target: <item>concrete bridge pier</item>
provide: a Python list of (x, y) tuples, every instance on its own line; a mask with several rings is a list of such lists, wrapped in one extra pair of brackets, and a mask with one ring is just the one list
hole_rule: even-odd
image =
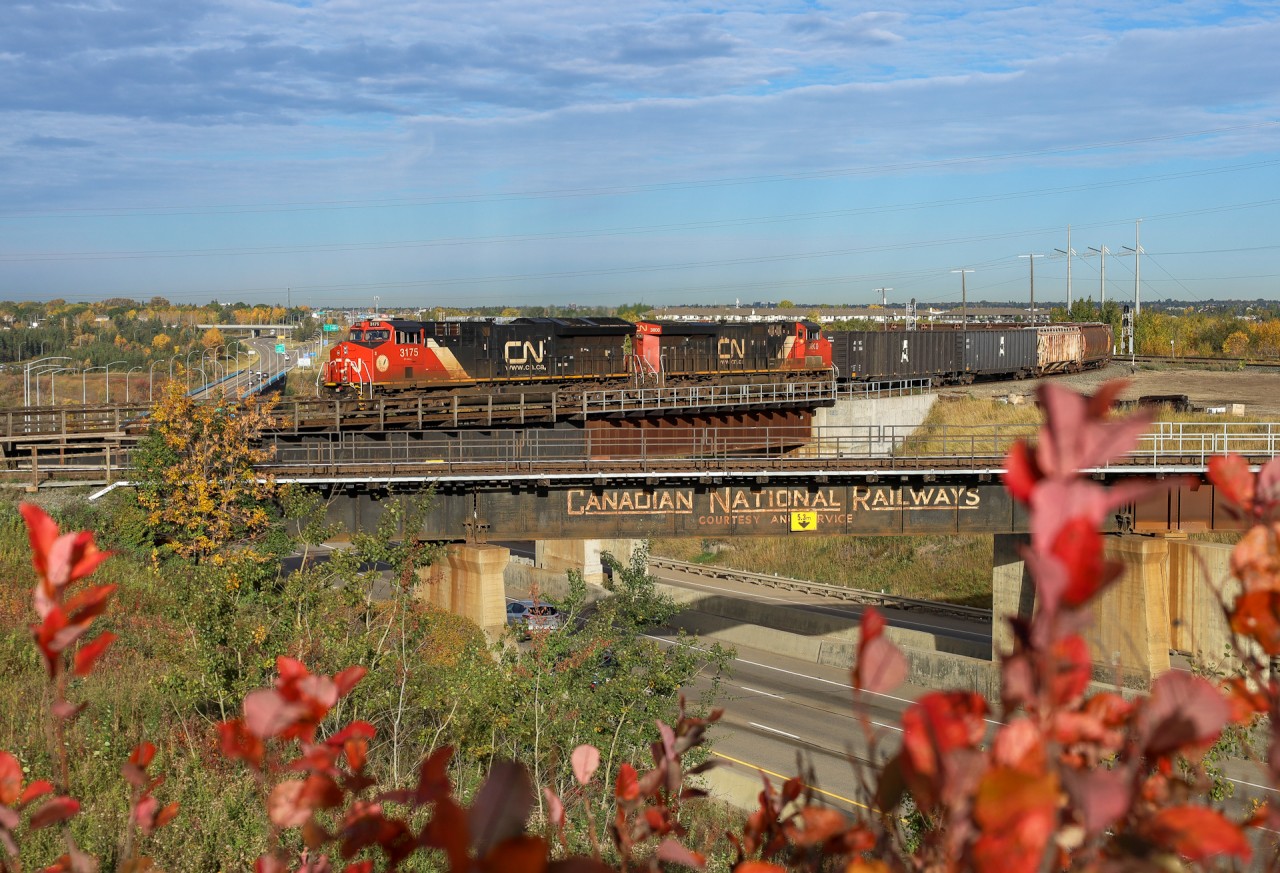
[(463, 543), (450, 545), (447, 550), (446, 561), (419, 571), (419, 581), (416, 591), (417, 596), (441, 609), (474, 621), (492, 641), (502, 634), (506, 621), (506, 606), (504, 574), (510, 559), (510, 549), (496, 545)]
[(603, 552), (609, 552), (624, 565), (629, 563), (632, 552), (642, 541), (634, 539), (556, 539), (536, 541), (534, 567), (562, 575), (570, 569), (579, 570), (588, 584), (602, 585), (605, 577), (604, 568), (601, 556)]
[[(1183, 532), (1171, 531), (1163, 535), (1126, 534), (1105, 537), (1105, 558), (1124, 563), (1123, 575), (1093, 603), (1094, 622), (1083, 632), (1093, 655), (1095, 680), (1141, 689), (1171, 667), (1171, 651), (1184, 653), (1201, 663), (1230, 670), (1237, 654), (1231, 650), (1232, 636), (1220, 604), (1234, 599), (1240, 587), (1229, 571), (1230, 545), (1187, 541)], [(1012, 615), (1031, 616), (1035, 601), (1034, 585), (1019, 554), (1019, 547), (1029, 542), (1028, 535), (996, 534), (993, 565), (993, 658), (1012, 649), (1012, 634), (1004, 617)]]

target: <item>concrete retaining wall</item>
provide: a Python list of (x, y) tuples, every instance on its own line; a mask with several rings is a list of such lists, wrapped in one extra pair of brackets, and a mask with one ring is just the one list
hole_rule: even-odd
[(820, 449), (835, 451), (839, 445), (835, 440), (840, 437), (867, 441), (865, 449), (859, 446), (859, 452), (871, 457), (887, 456), (893, 449), (892, 437), (895, 432), (902, 436), (921, 425), (937, 398), (935, 393), (910, 396), (841, 400), (831, 407), (818, 408), (814, 413), (813, 426), (822, 437), (813, 444)]

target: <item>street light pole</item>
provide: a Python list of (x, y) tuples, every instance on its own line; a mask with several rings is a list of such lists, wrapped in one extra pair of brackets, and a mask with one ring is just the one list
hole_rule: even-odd
[(105, 367), (105, 403), (110, 404), (110, 383), (109, 379), (110, 371), (110, 367), (119, 364), (127, 364), (127, 360), (121, 360), (108, 363)]
[(126, 404), (130, 404), (130, 374), (135, 370), (139, 370), (143, 369), (142, 365), (136, 365), (136, 366), (129, 368), (126, 373)]

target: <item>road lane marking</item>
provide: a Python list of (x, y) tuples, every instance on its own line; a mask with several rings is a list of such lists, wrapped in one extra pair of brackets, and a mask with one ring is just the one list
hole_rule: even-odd
[(803, 742), (799, 736), (785, 731), (762, 724), (754, 722), (748, 722), (749, 725), (799, 741)]
[[(738, 759), (717, 751), (713, 751), (712, 755), (738, 765), (752, 769), (781, 780), (786, 781), (790, 778), (784, 775), (745, 761)], [(882, 814), (880, 810), (850, 798), (813, 786), (804, 785), (815, 792), (876, 814)]]
[(763, 695), (780, 700), (786, 699), (781, 695), (780, 695), (746, 686), (738, 686), (741, 690)]
[[(763, 663), (735, 657), (735, 661), (818, 682), (824, 683), (848, 690), (852, 692), (854, 688), (848, 683), (840, 682)], [(909, 699), (874, 691), (862, 690), (860, 694), (881, 697), (910, 705), (914, 705), (916, 701)], [(645, 637), (661, 642), (673, 645), (679, 645), (700, 651), (707, 651), (699, 647), (644, 633)], [(1004, 725), (1002, 721), (984, 718), (985, 723), (996, 725)]]

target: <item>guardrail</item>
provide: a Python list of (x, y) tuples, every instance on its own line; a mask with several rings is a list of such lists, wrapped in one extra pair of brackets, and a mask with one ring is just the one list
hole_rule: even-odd
[(733, 580), (775, 589), (818, 596), (862, 605), (888, 608), (897, 610), (953, 617), (990, 624), (993, 611), (955, 604), (906, 597), (859, 589), (828, 585), (790, 578), (737, 570), (717, 566), (691, 563), (668, 558), (649, 556), (650, 566), (718, 579)]

